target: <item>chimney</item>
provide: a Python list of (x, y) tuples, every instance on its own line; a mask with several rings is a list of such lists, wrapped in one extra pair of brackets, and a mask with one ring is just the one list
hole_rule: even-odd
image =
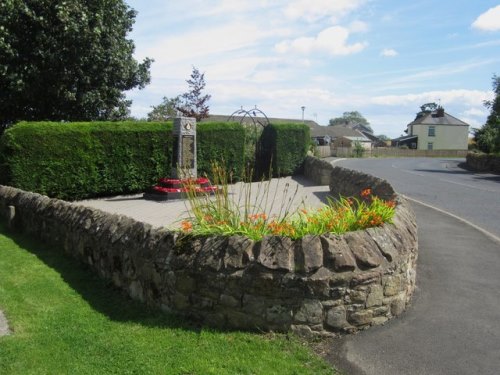
[(444, 108), (440, 106), (440, 107), (437, 108), (437, 116), (435, 117), (444, 117), (445, 113)]

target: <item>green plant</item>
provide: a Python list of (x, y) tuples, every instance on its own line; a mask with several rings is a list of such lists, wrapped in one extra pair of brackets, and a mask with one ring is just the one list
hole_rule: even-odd
[(237, 123), (213, 122), (202, 122), (197, 125), (197, 151), (198, 175), (212, 177), (211, 161), (215, 160), (224, 161), (234, 181), (240, 180), (245, 172), (245, 165), (244, 161), (246, 136), (244, 127)]
[(100, 122), (86, 123), (22, 122), (8, 129), (0, 139), (0, 146), (3, 156), (1, 163), (1, 182), (24, 190), (36, 192), (58, 198), (72, 200), (101, 195), (128, 193), (140, 191), (151, 185), (159, 178), (170, 174), (172, 147), (172, 125), (168, 123), (124, 122)]
[(131, 101), (126, 99), (124, 92), (136, 88), (143, 88), (150, 80), (151, 59), (145, 58), (140, 64), (134, 57), (134, 41), (127, 37), (135, 21), (136, 12), (122, 0), (100, 0), (84, 1), (76, 0), (54, 1), (39, 0), (23, 1), (2, 0), (0, 7), (0, 117), (0, 125), (14, 123), (21, 120), (37, 121), (46, 120), (58, 121), (105, 120), (124, 119), (127, 115)]
[[(228, 183), (230, 176), (217, 164), (213, 164), (215, 178), (214, 183), (220, 186), (213, 199), (209, 195), (197, 194), (194, 187), (188, 195), (191, 217), (181, 222), (181, 231), (195, 235), (243, 235), (255, 240), (259, 240), (268, 235), (286, 236), (295, 239), (301, 238), (307, 235), (319, 235), (327, 233), (341, 234), (350, 231), (378, 226), (391, 221), (395, 211), (395, 202), (391, 201), (386, 202), (375, 196), (372, 196), (371, 189), (366, 189), (361, 192), (361, 200), (354, 198), (342, 198), (337, 201), (329, 200), (328, 204), (322, 207), (309, 209), (292, 209), (298, 191), (290, 190), (290, 184), (285, 184), (281, 201), (277, 197), (278, 188), (274, 189), (274, 194), (270, 194), (270, 185), (273, 181), (262, 181), (257, 185), (257, 194), (252, 194), (252, 184), (243, 183), (242, 189), (243, 193), (236, 201), (230, 193)], [(276, 206), (280, 207), (279, 211), (273, 210)]]
[(263, 130), (259, 144), (259, 150), (258, 163), (256, 166), (258, 178), (268, 175), (271, 168), (274, 176), (286, 176), (296, 174), (300, 172), (311, 141), (309, 128), (303, 124), (269, 124)]
[(362, 142), (356, 141), (354, 142), (353, 153), (354, 157), (360, 158), (363, 157), (365, 150), (361, 143)]
[(294, 374), (333, 374), (331, 367), (295, 338), (289, 335), (236, 332), (224, 332), (200, 327), (173, 315), (149, 308), (124, 296), (74, 260), (65, 256), (63, 251), (39, 244), (20, 236), (8, 236), (0, 224), (0, 305), (8, 319), (13, 335), (0, 337), (0, 373), (5, 375), (44, 374)]

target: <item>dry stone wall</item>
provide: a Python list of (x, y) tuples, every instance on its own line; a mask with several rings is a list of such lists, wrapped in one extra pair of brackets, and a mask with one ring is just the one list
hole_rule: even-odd
[[(271, 236), (257, 242), (241, 236), (192, 238), (116, 215), (0, 185), (0, 213), (11, 228), (56, 246), (90, 266), (101, 276), (124, 290), (133, 298), (153, 306), (190, 317), (214, 327), (260, 330), (294, 331), (302, 335), (329, 335), (345, 332), (352, 332), (385, 322), (404, 311), (414, 290), (417, 252), (417, 230), (413, 213), (407, 201), (400, 197), (395, 197), (398, 204), (393, 224), (338, 236), (334, 235), (307, 236), (300, 240)], [(330, 181), (343, 181), (350, 171), (334, 170)]]
[(466, 157), (466, 165), (471, 169), (480, 172), (487, 172), (500, 173), (500, 157), (498, 156), (484, 154), (472, 153), (468, 153)]

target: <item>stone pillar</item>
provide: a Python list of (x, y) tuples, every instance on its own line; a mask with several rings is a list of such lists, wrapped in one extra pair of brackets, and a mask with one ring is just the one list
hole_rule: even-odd
[(173, 147), (172, 170), (171, 174), (173, 178), (197, 178), (197, 165), (196, 132), (196, 118), (179, 117), (174, 119), (173, 134), (174, 138)]

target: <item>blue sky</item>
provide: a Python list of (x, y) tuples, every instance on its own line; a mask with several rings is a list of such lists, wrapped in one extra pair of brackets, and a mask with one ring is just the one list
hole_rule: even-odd
[(136, 44), (136, 59), (153, 58), (152, 81), (145, 89), (131, 91), (126, 96), (134, 101), (131, 109), (134, 116), (145, 117), (153, 105), (159, 104), (164, 96), (173, 97), (188, 90), (186, 82), (194, 66), (205, 73), (206, 92), (211, 94), (210, 113), (229, 115), (240, 108), (250, 109), (256, 105), (270, 117), (302, 118), (302, 105), (305, 117), (325, 126), (330, 118), (341, 116), (343, 112), (357, 110), (367, 118), (376, 133), (396, 137), (400, 135), (423, 103), (440, 101), (446, 111), (475, 127), (482, 125), (488, 113), (482, 102), (492, 98), (491, 79), (494, 73), (500, 75), (500, 2), (480, 0), (415, 0), (410, 2), (386, 0), (126, 0), (138, 13), (133, 31), (128, 35)]

